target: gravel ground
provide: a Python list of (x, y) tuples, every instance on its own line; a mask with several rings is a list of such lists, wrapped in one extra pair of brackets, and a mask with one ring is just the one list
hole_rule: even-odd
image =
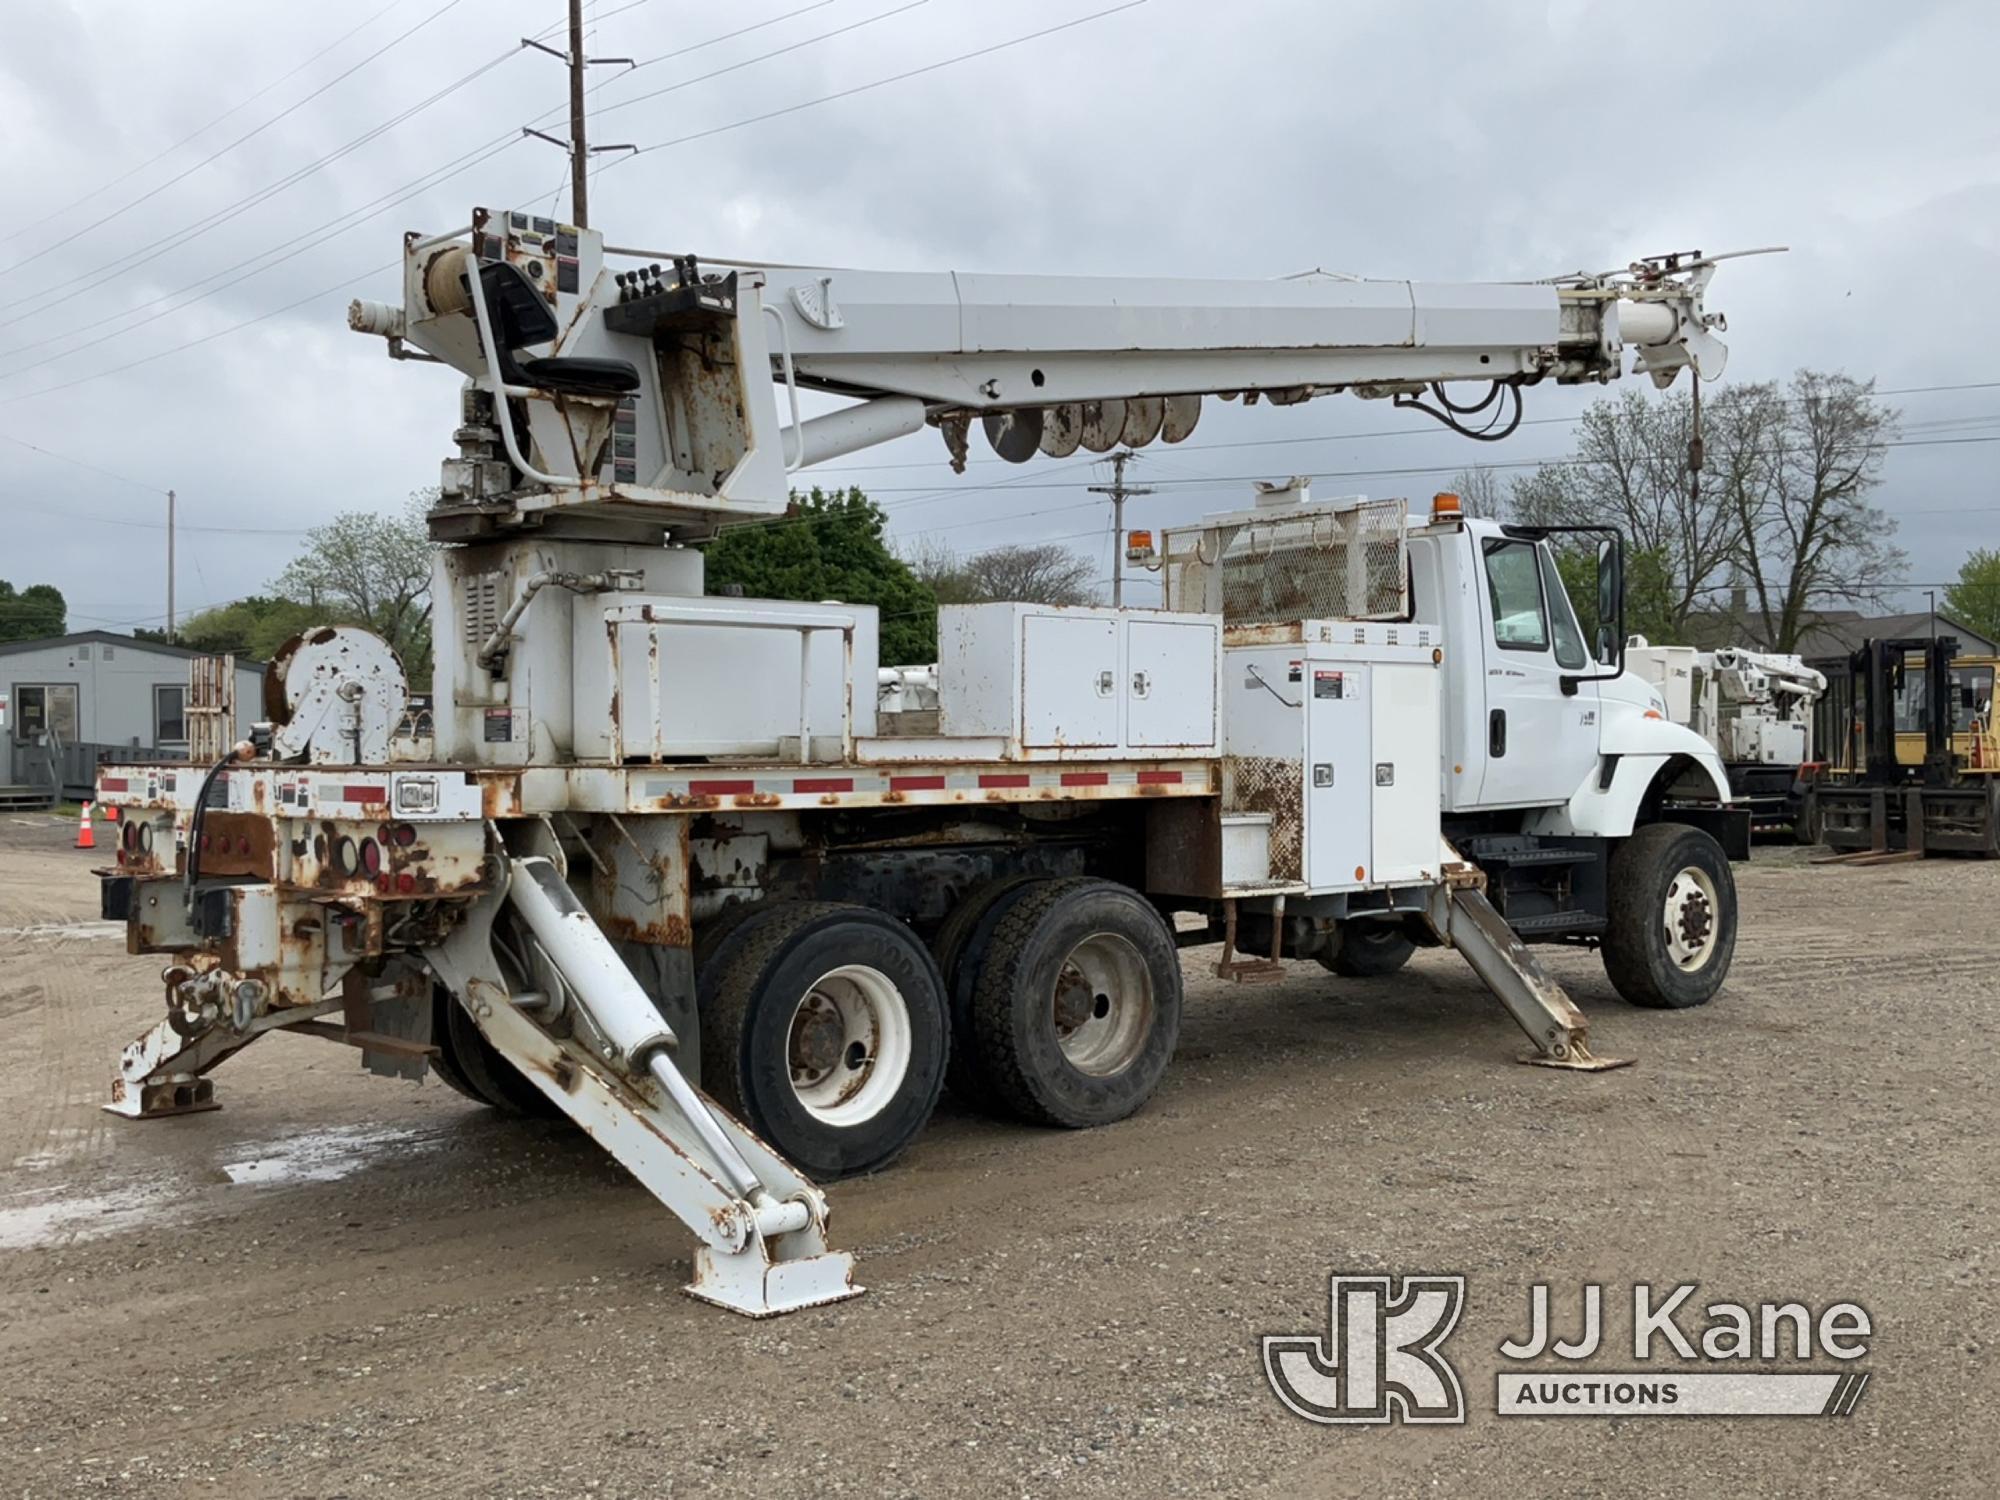
[[(2000, 1485), (1993, 1234), (2000, 1121), (1990, 1067), (2000, 866), (1942, 862), (1867, 870), (1813, 868), (1789, 850), (1739, 871), (1745, 921), (1733, 978), (1714, 1005), (1686, 1014), (1638, 1013), (1616, 1000), (1592, 956), (1558, 952), (1551, 962), (1594, 1020), (1597, 1051), (1639, 1057), (1637, 1067), (1589, 1077), (1514, 1066), (1519, 1037), (1454, 956), (1429, 952), (1392, 980), (1340, 982), (1305, 964), (1271, 987), (1224, 986), (1195, 952), (1178, 1066), (1142, 1116), (1101, 1132), (1062, 1135), (946, 1113), (893, 1171), (834, 1188), (834, 1239), (858, 1251), (869, 1296), (829, 1309), (750, 1324), (682, 1298), (689, 1236), (575, 1131), (492, 1119), (443, 1088), (366, 1078), (345, 1048), (278, 1035), (220, 1070), (221, 1112), (137, 1125), (99, 1112), (117, 1048), (157, 1013), (157, 960), (125, 956), (119, 933), (95, 921), (95, 884), (61, 823), (0, 819), (0, 1221), (0, 1493), (562, 1496), (746, 1495), (1992, 1495)], [(1512, 1419), (1493, 1414), (1498, 1342), (1523, 1330), (1530, 1283), (1595, 1281), (1621, 1306), (1633, 1281), (1702, 1283), (1698, 1299), (1860, 1301), (1874, 1318), (1866, 1399), (1848, 1419)], [(1315, 1427), (1281, 1409), (1260, 1372), (1259, 1334), (1325, 1332), (1329, 1271), (1465, 1273), (1468, 1307), (1447, 1348), (1464, 1377), (1471, 1419), (1454, 1427)], [(1631, 1367), (1623, 1313), (1608, 1320), (1609, 1368)]]

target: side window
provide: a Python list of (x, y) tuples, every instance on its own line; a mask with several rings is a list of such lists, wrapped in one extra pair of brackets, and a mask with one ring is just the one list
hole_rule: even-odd
[(1549, 648), (1549, 632), (1535, 545), (1520, 541), (1490, 541), (1485, 544), (1485, 562), (1496, 644), (1503, 649), (1545, 651)]
[(1558, 666), (1570, 671), (1581, 671), (1590, 663), (1585, 641), (1550, 548), (1544, 544), (1536, 548), (1555, 642), (1555, 655)]
[(1927, 670), (1920, 666), (1906, 666), (1902, 674), (1901, 681), (1893, 686), (1893, 707), (1896, 732), (1900, 734), (1924, 734), (1926, 727), (1924, 715)]
[(187, 739), (184, 708), (186, 688), (176, 685), (157, 685), (155, 689), (155, 746), (183, 742)]

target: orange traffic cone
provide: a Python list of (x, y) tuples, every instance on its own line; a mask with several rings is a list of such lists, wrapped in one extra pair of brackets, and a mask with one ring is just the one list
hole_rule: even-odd
[(82, 806), (79, 828), (74, 848), (81, 850), (94, 849), (95, 845), (91, 819), (92, 802), (85, 802)]
[(107, 805), (104, 810), (105, 819), (109, 822), (115, 822), (119, 820), (119, 811), (117, 805)]

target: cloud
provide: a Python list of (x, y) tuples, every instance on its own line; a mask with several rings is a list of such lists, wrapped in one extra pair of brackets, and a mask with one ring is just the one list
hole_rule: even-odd
[[(595, 218), (624, 243), (831, 264), (1128, 274), (1275, 275), (1316, 265), (1388, 276), (1502, 278), (1621, 263), (1641, 252), (1790, 243), (1790, 256), (1726, 265), (1713, 299), (1731, 318), (1732, 378), (1780, 378), (1801, 364), (1835, 366), (1897, 386), (1979, 381), (2000, 320), (1982, 285), (2000, 234), (1999, 113), (1984, 73), (2000, 41), (2000, 11), (1978, 4), (1764, 6), (1689, 0), (1664, 24), (1637, 25), (1623, 6), (1444, 3), (1419, 6), (1152, 3), (1019, 47), (607, 168), (593, 187)], [(0, 430), (183, 495), (183, 548), (183, 607), (259, 588), (284, 565), (299, 531), (355, 506), (389, 507), (434, 479), (456, 416), (450, 373), (389, 362), (342, 325), (350, 295), (397, 296), (388, 274), (230, 333), (222, 331), (394, 259), (402, 229), (464, 223), (469, 205), (549, 204), (564, 172), (554, 148), (527, 140), (343, 234), (341, 218), (562, 104), (556, 61), (523, 52), (414, 118), (185, 244), (100, 272), (328, 154), (560, 18), (550, 0), (465, 0), (352, 76), (147, 202), (0, 278), (0, 321), (88, 272), (85, 294), (0, 329)], [(347, 14), (229, 0), (193, 8), (96, 0), (22, 9), (0, 63), (9, 139), (0, 181), (20, 223), (62, 206), (203, 125), (358, 25), (352, 38), (164, 161), (0, 248), (0, 268), (58, 241), (276, 115), (439, 7), (419, 0)], [(929, 3), (598, 118), (597, 139), (650, 144), (781, 108), (1089, 13), (1105, 0)], [(1335, 399), (1288, 411), (1212, 407), (1190, 447), (1154, 451), (1154, 474), (1217, 479), (1148, 501), (1156, 520), (1235, 503), (1250, 472), (1437, 466), (1560, 454), (1563, 427), (1527, 428), (1497, 450), (1478, 450), (1374, 404)], [(86, 616), (129, 621), (162, 611), (158, 497), (0, 442), (0, 502), (17, 508), (0, 577), (58, 582)], [(883, 490), (902, 533), (932, 528), (961, 546), (1102, 529), (1102, 510), (1051, 478), (984, 466), (953, 482), (933, 433), (831, 466)], [(1987, 444), (1900, 448), (1882, 490), (1921, 580), (1950, 576), (1981, 517), (1930, 513), (1958, 503), (1993, 507)], [(603, 106), (896, 9), (902, 0), (837, 0), (806, 15), (602, 84)], [(797, 7), (796, 0), (761, 0), (692, 18), (682, 7), (602, 0), (593, 53), (650, 57)], [(182, 308), (115, 319), (115, 339), (29, 372), (13, 368), (107, 331), (73, 331), (300, 236), (302, 254)], [(1905, 397), (1906, 419), (1965, 437), (1996, 433), (1994, 391)], [(1341, 476), (1319, 490), (1428, 493), (1429, 476)], [(1194, 445), (1310, 435), (1324, 443), (1206, 453)], [(1582, 393), (1535, 390), (1530, 416), (1574, 413)], [(46, 395), (30, 395), (207, 336), (210, 342)], [(1410, 424), (1407, 438), (1351, 437)]]

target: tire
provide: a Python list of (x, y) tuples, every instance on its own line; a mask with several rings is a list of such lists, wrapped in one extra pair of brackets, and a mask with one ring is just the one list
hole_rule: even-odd
[(1329, 952), (1323, 951), (1317, 956), (1322, 965), (1337, 975), (1349, 978), (1376, 978), (1393, 974), (1407, 963), (1415, 951), (1415, 944), (1396, 923), (1385, 921), (1354, 921), (1341, 924), (1338, 944)]
[(1142, 1107), (1159, 1085), (1177, 1042), (1182, 1003), (1182, 975), (1174, 935), (1158, 911), (1135, 891), (1107, 880), (1044, 881), (1020, 893), (1000, 916), (974, 984), (970, 1041), (985, 1081), (999, 1105), (1029, 1123), (1084, 1129), (1126, 1118)]
[(442, 984), (434, 984), (432, 990), (432, 1013), (431, 1036), (436, 1052), (430, 1059), (430, 1067), (440, 1080), (455, 1092), (476, 1104), (489, 1105), (489, 1101), (475, 1089), (458, 1064), (456, 1049), (449, 1039), (449, 1011), (456, 1003)]
[(433, 1041), (441, 1050), (434, 1064), (441, 1078), (457, 1091), (506, 1115), (528, 1118), (557, 1118), (562, 1110), (533, 1086), (522, 1073), (487, 1041), (468, 1012), (440, 984), (434, 991)]
[(957, 1101), (971, 1108), (992, 1111), (998, 1104), (972, 1043), (972, 1015), (976, 982), (1000, 919), (1015, 900), (1039, 881), (1034, 876), (1009, 876), (990, 880), (974, 888), (950, 913), (933, 938), (932, 947), (944, 983), (950, 1038), (945, 1087)]
[(781, 1154), (814, 1178), (828, 1180), (879, 1170), (904, 1150), (927, 1123), (943, 1085), (948, 1039), (942, 981), (930, 953), (904, 923), (863, 906), (803, 902), (771, 904), (736, 930), (702, 1005), (701, 1032), (704, 1088)]
[(1637, 1007), (1681, 1010), (1704, 1004), (1718, 991), (1730, 967), (1737, 930), (1736, 895), (1730, 865), (1719, 844), (1709, 834), (1685, 825), (1662, 823), (1642, 827), (1618, 846), (1610, 860), (1608, 924), (1601, 949), (1607, 974), (1622, 997)]

